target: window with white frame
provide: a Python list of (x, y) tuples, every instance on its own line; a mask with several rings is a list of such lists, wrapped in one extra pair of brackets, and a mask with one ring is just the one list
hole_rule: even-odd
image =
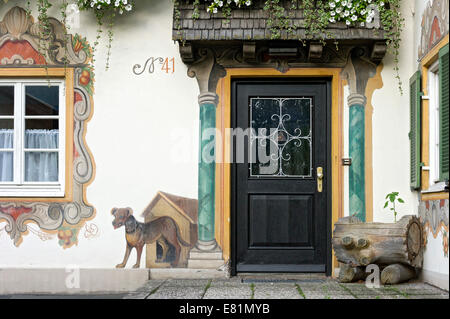
[(65, 116), (64, 80), (48, 79), (0, 79), (0, 197), (63, 197), (65, 186)]
[(439, 114), (440, 98), (439, 91), (439, 61), (436, 61), (428, 70), (428, 87), (429, 109), (429, 159), (430, 157), (429, 166), (429, 186), (439, 182), (440, 173), (439, 170), (439, 145), (440, 129), (439, 120), (440, 122)]

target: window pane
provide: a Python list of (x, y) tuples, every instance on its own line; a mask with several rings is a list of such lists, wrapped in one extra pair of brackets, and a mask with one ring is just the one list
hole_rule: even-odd
[(0, 119), (0, 149), (10, 149), (14, 147), (14, 120), (5, 120)]
[(13, 116), (14, 114), (14, 86), (0, 86), (0, 116)]
[(0, 152), (0, 182), (9, 182), (13, 181), (13, 173), (14, 169), (13, 164), (13, 152)]
[(25, 93), (26, 91), (26, 115), (59, 115), (59, 86), (51, 86), (45, 85), (43, 86), (26, 86)]
[(25, 182), (58, 182), (58, 152), (25, 152)]
[(59, 132), (58, 127), (59, 125), (58, 120), (49, 119), (41, 120), (34, 120), (26, 119), (25, 142), (25, 149), (58, 149), (59, 141)]

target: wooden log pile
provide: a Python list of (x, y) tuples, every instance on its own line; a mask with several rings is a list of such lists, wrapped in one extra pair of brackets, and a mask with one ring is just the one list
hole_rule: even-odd
[(380, 281), (384, 284), (393, 284), (406, 281), (415, 277), (418, 269), (422, 268), (423, 258), (423, 236), (422, 225), (416, 216), (408, 215), (402, 218), (396, 223), (364, 223), (354, 217), (347, 217), (339, 219), (335, 224), (332, 242), (336, 258), (341, 264), (339, 278), (340, 282), (350, 282), (360, 280), (364, 280), (367, 275), (365, 269), (367, 265), (376, 264), (382, 269)]

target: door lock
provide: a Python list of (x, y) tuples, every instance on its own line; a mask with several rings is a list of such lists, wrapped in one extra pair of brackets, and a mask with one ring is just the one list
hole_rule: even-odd
[(323, 176), (324, 178), (323, 172), (323, 168), (321, 167), (317, 167), (317, 188), (318, 192), (322, 192), (323, 190)]

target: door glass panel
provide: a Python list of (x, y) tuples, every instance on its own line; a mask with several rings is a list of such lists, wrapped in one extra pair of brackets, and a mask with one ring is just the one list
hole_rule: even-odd
[(257, 177), (312, 177), (312, 98), (304, 97), (299, 98), (250, 98), (250, 150), (250, 175)]

